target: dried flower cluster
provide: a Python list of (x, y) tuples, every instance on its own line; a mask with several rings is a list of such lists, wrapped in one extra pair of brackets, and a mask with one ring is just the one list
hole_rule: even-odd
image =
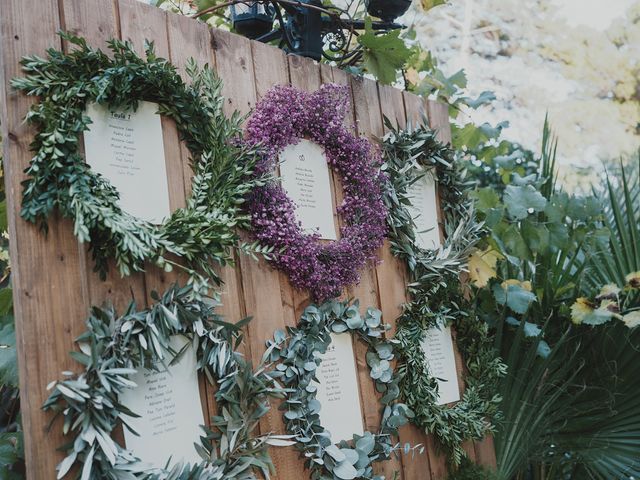
[(308, 289), (317, 302), (339, 295), (343, 287), (359, 282), (359, 272), (369, 260), (375, 260), (375, 252), (382, 244), (387, 231), (386, 222), (387, 210), (383, 201), (383, 189), (386, 179), (381, 172), (379, 151), (366, 139), (354, 136), (343, 122), (350, 105), (347, 87), (328, 83), (312, 94), (287, 86), (274, 86), (257, 106), (247, 125), (245, 138), (250, 144), (263, 146), (263, 155), (256, 165), (256, 175), (263, 175), (274, 170), (284, 147), (306, 138), (322, 146), (330, 167), (341, 179), (344, 197), (337, 209), (343, 221), (340, 240), (322, 244), (317, 233), (305, 234), (295, 214), (296, 207), (279, 182), (273, 181), (254, 189), (249, 195), (247, 206), (255, 236), (260, 243), (273, 248), (272, 264), (287, 274), (293, 286), (299, 289)]

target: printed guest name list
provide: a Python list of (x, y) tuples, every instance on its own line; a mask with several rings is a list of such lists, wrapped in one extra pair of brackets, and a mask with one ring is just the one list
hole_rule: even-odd
[(170, 215), (169, 193), (164, 152), (161, 120), (157, 112), (157, 104), (149, 102), (140, 102), (137, 112), (111, 111), (102, 105), (90, 104), (86, 111), (92, 122), (84, 136), (86, 160), (93, 170), (106, 178), (119, 191), (121, 208), (135, 217), (157, 224)]
[(331, 333), (332, 340), (326, 352), (322, 357), (322, 361), (317, 371), (317, 377), (319, 381), (316, 398), (321, 403), (321, 409), (319, 415), (323, 427), (331, 433), (331, 440), (336, 443), (342, 440), (352, 440), (354, 434), (363, 435), (364, 429), (361, 411), (355, 360), (351, 335), (347, 333), (339, 334)]
[(283, 187), (289, 197), (297, 206), (296, 213), (306, 233), (319, 232), (321, 239), (336, 240), (337, 238), (334, 218), (329, 169), (324, 153), (320, 146), (306, 139), (301, 139), (297, 144), (287, 146), (280, 155), (280, 176)]
[[(201, 460), (194, 446), (204, 432), (200, 427), (205, 423), (200, 400), (195, 349), (190, 345), (184, 352), (178, 362), (165, 368), (159, 365), (159, 371), (141, 370), (131, 379), (137, 384), (137, 388), (125, 391), (120, 400), (128, 409), (141, 416), (137, 418), (126, 418), (126, 422), (139, 434), (134, 434), (125, 428), (125, 437), (126, 447), (142, 460), (158, 468), (164, 468), (166, 462), (171, 456), (173, 465), (179, 461), (196, 463)], [(180, 335), (171, 338), (171, 346), (176, 351), (181, 351), (190, 341)], [(168, 365), (171, 361), (171, 355), (167, 352), (166, 359)]]

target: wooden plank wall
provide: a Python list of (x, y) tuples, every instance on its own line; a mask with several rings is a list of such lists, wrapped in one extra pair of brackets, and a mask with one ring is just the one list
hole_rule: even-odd
[[(62, 456), (55, 448), (64, 442), (58, 428), (45, 431), (50, 418), (39, 409), (47, 395), (45, 386), (64, 370), (78, 370), (67, 353), (74, 348), (74, 339), (84, 328), (84, 321), (90, 305), (111, 301), (121, 310), (133, 296), (140, 306), (148, 304), (151, 290), (163, 290), (173, 282), (183, 280), (177, 273), (167, 274), (149, 265), (145, 273), (122, 279), (114, 270), (104, 283), (94, 274), (86, 246), (77, 244), (70, 221), (52, 217), (48, 237), (19, 218), (21, 185), (30, 156), (28, 147), (34, 132), (22, 121), (33, 100), (9, 89), (9, 79), (20, 75), (19, 59), (25, 55), (44, 54), (46, 47), (69, 48), (55, 33), (63, 29), (86, 37), (90, 44), (104, 49), (107, 38), (128, 39), (141, 53), (145, 39), (154, 40), (158, 54), (171, 60), (183, 74), (188, 57), (215, 67), (222, 78), (228, 111), (235, 109), (245, 113), (275, 84), (289, 84), (312, 92), (323, 83), (333, 82), (350, 86), (353, 108), (346, 119), (360, 134), (373, 138), (384, 134), (382, 114), (403, 125), (428, 115), (430, 126), (439, 130), (442, 140), (451, 139), (445, 107), (372, 81), (353, 77), (340, 70), (296, 56), (286, 56), (282, 51), (131, 0), (3, 0), (0, 22), (0, 99), (12, 266), (23, 419), (28, 475), (29, 479), (51, 479)], [(235, 267), (222, 270), (224, 280), (222, 313), (232, 322), (250, 314), (254, 319), (246, 331), (244, 354), (258, 362), (274, 330), (292, 326), (310, 299), (306, 293), (293, 290), (286, 277), (265, 264), (242, 256)], [(385, 246), (379, 253), (382, 262), (363, 271), (361, 283), (344, 291), (344, 296), (359, 298), (363, 309), (370, 305), (382, 309), (386, 323), (393, 324), (405, 299), (406, 271)], [(423, 443), (427, 448), (426, 454), (390, 460), (375, 467), (378, 473), (409, 480), (446, 478), (445, 459), (437, 453), (433, 440), (411, 425), (401, 430), (401, 442)], [(179, 143), (174, 123), (163, 118), (164, 143), (172, 209), (184, 205), (190, 186), (188, 151)], [(381, 415), (366, 364), (363, 345), (355, 344), (363, 415), (367, 429), (377, 429)], [(271, 450), (277, 472), (275, 479), (290, 480), (308, 478), (296, 451), (292, 447)], [(494, 462), (491, 442), (466, 446), (470, 456), (487, 465)], [(283, 423), (276, 404), (260, 425), (260, 431), (283, 433)], [(216, 409), (212, 393), (203, 385), (203, 407), (209, 415)], [(338, 182), (332, 182), (334, 198), (339, 202), (342, 193)]]

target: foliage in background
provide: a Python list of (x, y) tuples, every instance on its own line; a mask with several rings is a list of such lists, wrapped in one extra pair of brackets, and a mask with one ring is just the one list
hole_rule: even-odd
[[(628, 256), (640, 250), (636, 235), (627, 232), (630, 224), (637, 228), (640, 211), (637, 192), (618, 192), (617, 203), (625, 204), (625, 231), (615, 231), (615, 212), (620, 210), (613, 195), (603, 198), (571, 196), (557, 187), (554, 173), (556, 145), (545, 125), (541, 158), (517, 154), (523, 161), (512, 171), (504, 170), (500, 158), (493, 155), (477, 182), (484, 186), (474, 192), (478, 212), (492, 232), (470, 261), (470, 272), (475, 283), (477, 312), (491, 325), (496, 345), (508, 367), (508, 374), (500, 381), (499, 391), (504, 398), (501, 408), (504, 418), (495, 438), (499, 474), (501, 479), (524, 478), (533, 471), (536, 479), (609, 479), (637, 475), (636, 453), (640, 442), (640, 387), (635, 381), (640, 373), (636, 330), (629, 330), (618, 323), (595, 328), (572, 326), (571, 306), (584, 292), (594, 292), (594, 275), (606, 256), (616, 270), (616, 275), (603, 275), (613, 267), (599, 269), (600, 286), (623, 279), (637, 263)], [(620, 246), (619, 238), (628, 238), (627, 250)]]
[(4, 179), (4, 170), (2, 164), (2, 151), (0, 148), (0, 480), (16, 480), (24, 477), (25, 472), (24, 466), (23, 436), (20, 418), (19, 384), (16, 348), (15, 330), (13, 316), (12, 291), (10, 284), (10, 270), (8, 246), (9, 241), (7, 230), (7, 208)]
[(582, 324), (573, 328), (579, 344), (578, 354), (583, 360), (585, 367), (578, 375), (581, 387), (570, 390), (571, 404), (561, 422), (554, 426), (550, 440), (552, 447), (549, 451), (551, 467), (563, 478), (585, 478), (603, 480), (615, 478), (638, 478), (640, 474), (640, 385), (640, 330), (637, 319), (640, 307), (640, 238), (638, 227), (640, 223), (640, 184), (638, 180), (640, 155), (607, 177), (605, 190), (595, 192), (602, 203), (605, 221), (609, 231), (608, 241), (598, 245), (588, 266), (583, 294), (591, 299), (598, 292), (600, 306), (609, 301), (614, 314), (608, 321), (600, 325), (588, 325), (584, 318)]
[[(392, 253), (406, 262), (410, 275), (407, 291), (410, 301), (404, 305), (402, 315), (396, 320), (399, 357), (398, 368), (402, 379), (400, 384), (402, 397), (415, 413), (414, 423), (433, 436), (447, 455), (448, 463), (459, 466), (466, 456), (462, 443), (467, 440), (479, 440), (495, 430), (493, 423), (501, 398), (495, 392), (497, 381), (504, 373), (504, 366), (497, 356), (488, 333), (487, 325), (473, 314), (460, 281), (461, 276), (466, 272), (469, 255), (484, 233), (482, 225), (475, 220), (473, 208), (467, 195), (469, 186), (451, 148), (440, 143), (436, 138), (436, 133), (423, 125), (404, 129), (396, 128), (387, 120), (388, 133), (382, 140), (384, 163), (383, 168), (390, 180), (385, 199), (389, 211), (388, 220)], [(464, 390), (461, 400), (452, 405), (438, 405), (438, 380), (431, 375), (421, 345), (430, 328), (443, 328), (450, 325), (455, 329), (457, 345), (465, 363)], [(431, 249), (423, 248), (417, 240), (418, 234), (411, 206), (411, 187), (431, 175), (435, 175), (444, 215), (445, 239), (442, 247)]]

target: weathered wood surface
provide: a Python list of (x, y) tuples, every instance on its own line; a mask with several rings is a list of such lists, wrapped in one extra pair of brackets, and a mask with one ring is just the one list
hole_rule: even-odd
[[(104, 48), (107, 38), (129, 39), (140, 53), (146, 39), (154, 41), (157, 53), (171, 60), (183, 75), (187, 58), (214, 66), (224, 83), (225, 108), (247, 113), (274, 84), (291, 84), (310, 92), (329, 82), (348, 85), (353, 106), (346, 120), (360, 134), (374, 139), (384, 134), (383, 114), (401, 125), (427, 118), (432, 128), (438, 129), (441, 140), (451, 140), (446, 107), (365, 79), (354, 78), (340, 70), (299, 57), (285, 55), (282, 51), (134, 1), (128, 0), (3, 0), (0, 21), (0, 102), (11, 253), (22, 406), (28, 474), (29, 479), (51, 479), (62, 456), (55, 448), (64, 442), (58, 428), (45, 431), (50, 418), (39, 409), (47, 395), (45, 386), (63, 371), (78, 369), (67, 353), (74, 348), (74, 339), (81, 331), (90, 305), (111, 302), (120, 310), (133, 298), (142, 306), (148, 304), (151, 290), (163, 290), (173, 282), (183, 280), (177, 273), (166, 274), (149, 265), (145, 273), (122, 279), (114, 269), (103, 283), (92, 270), (92, 260), (85, 245), (78, 245), (70, 222), (52, 217), (48, 237), (19, 218), (22, 179), (31, 156), (28, 147), (34, 132), (22, 121), (33, 100), (11, 90), (8, 85), (11, 78), (21, 75), (19, 61), (23, 55), (44, 54), (46, 47), (68, 48), (55, 33), (65, 29), (85, 37), (92, 46)], [(244, 354), (257, 364), (273, 331), (295, 325), (300, 313), (309, 302), (309, 295), (292, 288), (285, 276), (263, 263), (241, 256), (234, 267), (223, 268), (222, 313), (232, 322), (251, 315), (254, 319), (245, 332)], [(382, 309), (384, 321), (392, 325), (406, 299), (405, 287), (407, 276), (404, 266), (392, 256), (387, 243), (378, 253), (382, 262), (363, 271), (361, 283), (346, 290), (342, 296), (359, 298), (363, 309), (372, 306)], [(408, 480), (445, 478), (445, 460), (437, 453), (432, 439), (413, 426), (402, 428), (400, 441), (426, 445), (426, 454), (394, 459), (376, 466), (376, 472)], [(183, 206), (190, 189), (191, 170), (188, 150), (179, 142), (175, 125), (169, 119), (162, 119), (171, 208)], [(363, 346), (355, 342), (363, 418), (368, 429), (378, 428), (381, 410), (366, 365)], [(290, 480), (308, 478), (294, 448), (272, 449), (277, 479)], [(467, 447), (471, 457), (488, 464), (495, 462), (491, 439)], [(260, 432), (284, 433), (282, 420), (276, 405), (260, 424)], [(209, 416), (216, 410), (212, 389), (203, 387), (203, 407)], [(341, 185), (332, 176), (333, 200), (339, 204), (342, 198)]]

